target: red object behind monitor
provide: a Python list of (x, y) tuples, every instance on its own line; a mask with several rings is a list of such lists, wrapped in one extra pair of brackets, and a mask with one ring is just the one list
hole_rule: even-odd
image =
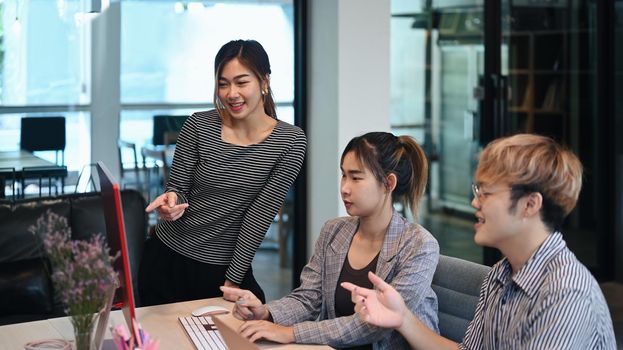
[(97, 165), (102, 199), (102, 203), (105, 219), (107, 235), (107, 239), (111, 255), (115, 255), (119, 251), (121, 256), (114, 261), (114, 269), (118, 274), (120, 282), (120, 286), (116, 291), (113, 306), (122, 308), (128, 328), (135, 334), (134, 330), (135, 306), (132, 284), (129, 258), (119, 185), (101, 160)]

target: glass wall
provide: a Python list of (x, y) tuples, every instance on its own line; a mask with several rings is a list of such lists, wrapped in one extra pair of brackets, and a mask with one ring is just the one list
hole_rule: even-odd
[(246, 1), (238, 3), (234, 1), (211, 2), (141, 1), (122, 1), (121, 76), (121, 98), (123, 103), (211, 103), (214, 85), (213, 64), (216, 53), (223, 44), (233, 39), (253, 39), (259, 41), (268, 53), (271, 61), (271, 84), (277, 102), (292, 102), (294, 94), (293, 88), (294, 72), (293, 11), (291, 2), (284, 1), (274, 2), (266, 1), (256, 4)]
[[(49, 116), (64, 116), (66, 120), (66, 146), (64, 158), (69, 170), (79, 171), (85, 163), (87, 165), (90, 158), (90, 120), (89, 113), (85, 112), (31, 112), (25, 113), (0, 114), (0, 151), (10, 151), (19, 149), (20, 137), (20, 119), (26, 115), (30, 117)], [(34, 155), (52, 162), (56, 162), (56, 156), (54, 151), (37, 151)]]
[(508, 2), (507, 9), (511, 19), (503, 32), (503, 39), (508, 45), (509, 58), (507, 62), (510, 97), (505, 117), (508, 123), (508, 133), (527, 132), (550, 136), (572, 150), (582, 161), (584, 169), (583, 185), (577, 205), (565, 221), (562, 229), (568, 246), (598, 279), (611, 279), (613, 275), (614, 250), (612, 244), (615, 232), (613, 204), (617, 195), (612, 189), (615, 182), (613, 178), (615, 154), (612, 128), (615, 124), (612, 106), (616, 98), (612, 92), (613, 88), (612, 77), (616, 70), (612, 60), (613, 51), (608, 38), (612, 38), (612, 15), (608, 2), (578, 1), (537, 6), (528, 2)]
[[(213, 59), (218, 49), (227, 41), (240, 38), (258, 40), (270, 55), (272, 69), (271, 80), (280, 119), (293, 123), (294, 75), (294, 40), (293, 5), (291, 1), (228, 1), (196, 2), (128, 0), (121, 2), (121, 101), (122, 105), (120, 137), (136, 143), (139, 148), (151, 139), (152, 117), (157, 114), (189, 114), (195, 111), (211, 108), (214, 83), (213, 72)], [(84, 0), (4, 0), (0, 5), (0, 150), (19, 150), (19, 119), (24, 116), (63, 115), (67, 117), (67, 136), (66, 163), (70, 170), (78, 170), (90, 161), (89, 113), (90, 93), (90, 20), (94, 15), (83, 14)]]
[[(439, 241), (442, 254), (454, 256), (482, 263), (482, 249), (473, 243), (473, 210), (469, 204), (471, 191), (470, 187), (478, 144), (474, 134), (474, 124), (479, 102), (473, 98), (473, 91), (483, 70), (483, 50), (482, 33), (478, 31), (478, 9), (459, 11), (452, 9), (441, 16), (427, 7), (426, 2), (393, 0), (392, 6), (390, 58), (391, 62), (391, 124), (393, 133), (411, 135), (425, 148), (430, 164), (429, 184), (426, 199), (418, 219)], [(468, 29), (463, 23), (471, 24)]]
[(45, 0), (6, 0), (0, 3), (1, 13), (0, 32), (2, 36), (0, 82), (0, 101), (3, 106), (44, 105), (72, 105), (89, 103), (89, 97), (87, 89), (88, 65), (88, 26), (82, 18), (80, 0), (53, 1)]
[[(219, 48), (228, 41), (238, 39), (254, 39), (261, 43), (267, 52), (271, 62), (271, 86), (274, 93), (279, 119), (294, 124), (293, 102), (294, 98), (294, 38), (293, 3), (288, 1), (266, 1), (255, 3), (247, 1), (195, 2), (186, 3), (174, 1), (137, 1), (129, 0), (122, 2), (121, 67), (121, 95), (122, 109), (120, 138), (135, 143), (139, 148), (152, 142), (153, 115), (188, 115), (196, 111), (212, 108), (214, 85), (214, 58)], [(130, 165), (130, 159), (123, 160)]]
[[(615, 215), (622, 213), (612, 209), (614, 203), (623, 201), (620, 171), (614, 176), (614, 163), (620, 162), (621, 143), (612, 130), (613, 126), (621, 128), (620, 45), (621, 19), (608, 8), (613, 4), (620, 11), (621, 1), (485, 1), (469, 0), (416, 2), (392, 0), (391, 62), (392, 126), (395, 132), (413, 134), (425, 146), (432, 165), (429, 179), (428, 202), (419, 220), (438, 238), (442, 253), (480, 262), (491, 263), (499, 258), (492, 249), (483, 250), (473, 243), (473, 210), (470, 206), (471, 196), (469, 188), (477, 162), (477, 155), (490, 138), (525, 132), (550, 136), (575, 152), (583, 163), (585, 169), (583, 187), (578, 204), (564, 224), (563, 229), (568, 246), (598, 279), (612, 278), (613, 243), (622, 226), (614, 227)], [(485, 13), (500, 13), (499, 18), (487, 18), (489, 25), (499, 23), (499, 30), (484, 32)], [(609, 42), (614, 29), (615, 43)], [(616, 182), (620, 189), (612, 192)]]
[[(89, 83), (89, 32), (88, 17), (82, 13), (82, 3), (78, 0), (5, 0), (0, 2), (0, 151), (19, 150), (20, 120), (23, 116), (61, 115), (66, 117), (67, 142), (65, 154), (65, 164), (72, 170), (79, 170), (83, 164), (88, 163), (90, 158), (89, 115), (86, 105), (90, 102)], [(44, 152), (36, 155), (54, 161), (54, 152)]]

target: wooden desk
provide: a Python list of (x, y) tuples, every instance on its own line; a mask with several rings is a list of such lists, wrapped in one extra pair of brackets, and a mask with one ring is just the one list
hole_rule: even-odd
[[(160, 339), (160, 349), (164, 350), (173, 349), (194, 349), (192, 342), (178, 320), (178, 316), (189, 316), (193, 310), (200, 306), (211, 305), (219, 305), (232, 308), (234, 304), (221, 298), (212, 298), (178, 303), (138, 308), (136, 311), (138, 320), (142, 327), (149, 332), (151, 336)], [(50, 338), (62, 338), (68, 340), (73, 340), (73, 329), (68, 317), (52, 319), (4, 326), (0, 327), (0, 350), (21, 349), (26, 342), (39, 339)], [(279, 344), (268, 342), (258, 342), (259, 346), (264, 349), (297, 350), (321, 350), (332, 349), (328, 346), (296, 344)], [(236, 329), (244, 322), (236, 319), (231, 314), (220, 316), (226, 323)], [(120, 324), (126, 324), (121, 311), (115, 311), (111, 313), (109, 323)], [(105, 338), (111, 339), (110, 331), (107, 331)]]
[[(50, 322), (46, 320), (40, 320), (42, 321), (37, 321), (0, 326), (0, 350), (13, 350), (24, 349), (24, 345), (30, 341), (41, 339), (59, 338), (60, 336)], [(73, 340), (73, 334), (71, 338)]]
[(0, 152), (0, 168), (4, 168), (11, 167), (16, 169), (16, 171), (21, 171), (25, 167), (48, 166), (55, 166), (56, 164), (38, 157), (31, 153), (27, 151), (21, 150), (16, 151), (4, 151)]

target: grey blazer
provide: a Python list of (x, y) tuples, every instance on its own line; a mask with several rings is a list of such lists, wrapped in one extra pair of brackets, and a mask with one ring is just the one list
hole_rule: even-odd
[[(316, 243), (314, 254), (301, 273), (301, 285), (287, 296), (267, 304), (269, 310), (275, 323), (294, 327), (294, 334), (297, 343), (325, 344), (334, 347), (343, 347), (373, 343), (373, 349), (410, 349), (409, 345), (397, 331), (376, 327), (361, 321), (357, 315), (335, 318), (335, 293), (339, 276), (353, 236), (357, 230), (359, 222), (358, 217), (342, 217), (326, 222)], [(438, 333), (437, 298), (431, 287), (431, 283), (439, 257), (439, 247), (437, 241), (429, 232), (419, 225), (411, 223), (398, 214), (394, 213), (379, 256), (376, 273), (400, 292), (409, 308), (430, 328)]]

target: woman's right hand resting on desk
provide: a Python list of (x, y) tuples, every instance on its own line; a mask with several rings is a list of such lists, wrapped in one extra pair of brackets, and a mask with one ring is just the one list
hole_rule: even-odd
[(168, 192), (159, 196), (153, 201), (149, 204), (145, 210), (146, 212), (150, 212), (155, 209), (163, 220), (174, 221), (181, 217), (184, 213), (189, 204), (185, 203), (181, 204), (177, 204), (177, 194), (174, 192)]
[(268, 310), (254, 294), (247, 290), (221, 286), (220, 289), (226, 294), (238, 296), (238, 298), (231, 313), (237, 318), (245, 321), (238, 330), (240, 334), (248, 339), (252, 342), (262, 339), (285, 344), (295, 342), (294, 330), (292, 326), (284, 326), (273, 323), (270, 319), (270, 314)]
[(237, 297), (237, 300), (231, 313), (237, 318), (241, 320), (269, 320), (269, 312), (263, 303), (250, 291), (231, 287), (221, 286), (220, 289), (226, 294)]

